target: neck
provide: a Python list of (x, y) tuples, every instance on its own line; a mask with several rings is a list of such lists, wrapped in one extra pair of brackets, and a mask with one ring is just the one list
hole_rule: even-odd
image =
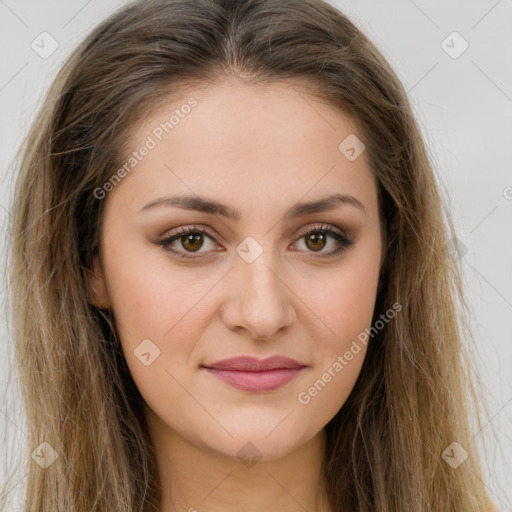
[(261, 458), (251, 458), (251, 448), (247, 446), (248, 457), (239, 458), (220, 453), (209, 447), (205, 448), (199, 447), (182, 437), (148, 409), (146, 415), (149, 430), (156, 455), (161, 495), (160, 512), (224, 512), (244, 510), (244, 512), (276, 512), (288, 511), (330, 512), (322, 469), (324, 457), (326, 437), (323, 429), (314, 437), (285, 456), (277, 459)]

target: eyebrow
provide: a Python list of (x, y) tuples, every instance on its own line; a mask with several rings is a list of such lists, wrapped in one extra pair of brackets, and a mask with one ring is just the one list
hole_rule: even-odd
[[(241, 214), (237, 209), (230, 205), (220, 203), (213, 199), (202, 196), (194, 195), (176, 195), (174, 196), (157, 198), (144, 206), (139, 212), (139, 214), (150, 209), (164, 207), (177, 207), (182, 209), (198, 211), (206, 214), (219, 215), (237, 221), (241, 220)], [(288, 210), (282, 219), (288, 220), (305, 216), (310, 214), (331, 211), (343, 205), (350, 205), (360, 209), (366, 216), (366, 211), (364, 206), (361, 201), (352, 195), (337, 193), (315, 201), (298, 203)]]

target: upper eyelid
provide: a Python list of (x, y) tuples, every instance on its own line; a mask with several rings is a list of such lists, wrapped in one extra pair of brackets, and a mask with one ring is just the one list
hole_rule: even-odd
[[(202, 225), (193, 224), (189, 225), (181, 226), (164, 234), (161, 238), (161, 240), (165, 240), (171, 238), (180, 236), (189, 232), (201, 232), (203, 233), (217, 243), (217, 236), (211, 233), (208, 227)], [(296, 241), (309, 233), (311, 231), (319, 231), (323, 230), (332, 231), (337, 234), (346, 238), (349, 238), (343, 229), (337, 227), (326, 223), (319, 223), (310, 225), (299, 232), (295, 237)]]
[[(189, 233), (195, 233), (199, 232), (203, 234), (218, 246), (221, 246), (217, 241), (215, 236), (208, 232), (210, 228), (195, 224), (183, 225), (176, 228), (155, 243), (166, 250), (180, 257), (184, 260), (195, 261), (203, 255), (204, 258), (212, 254), (212, 251), (208, 251), (192, 253), (182, 249), (171, 249), (169, 246), (179, 240), (180, 236), (185, 236)], [(317, 254), (317, 258), (324, 258), (327, 262), (331, 258), (335, 258), (345, 251), (356, 244), (356, 240), (351, 234), (347, 234), (344, 229), (325, 223), (318, 223), (307, 227), (294, 238), (293, 244), (302, 239), (311, 232), (326, 232), (331, 239), (335, 239), (339, 245), (336, 249), (322, 253)]]
[[(342, 250), (355, 244), (355, 240), (347, 235), (343, 229), (324, 223), (318, 223), (305, 228), (297, 235), (294, 238), (293, 244), (301, 240), (311, 232), (331, 232), (326, 236), (336, 240), (337, 243), (340, 244), (338, 250), (330, 251), (323, 255), (324, 258), (335, 256)], [(156, 243), (164, 248), (173, 244), (179, 240), (180, 236), (185, 236), (189, 233), (195, 233), (199, 232), (208, 238), (219, 247), (221, 245), (217, 241), (216, 236), (212, 235), (206, 227), (194, 224), (177, 227), (173, 232), (165, 235)], [(213, 251), (200, 251), (196, 253), (191, 253), (182, 249), (174, 249), (166, 248), (170, 251), (185, 258), (194, 259), (199, 258), (201, 254), (206, 255), (211, 254)], [(323, 257), (320, 253), (318, 257)]]

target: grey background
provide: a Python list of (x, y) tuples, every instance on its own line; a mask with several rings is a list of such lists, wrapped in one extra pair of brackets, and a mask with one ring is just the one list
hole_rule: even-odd
[[(477, 344), (474, 358), (482, 380), (489, 411), (482, 431), (473, 433), (485, 456), (485, 483), (502, 510), (512, 511), (511, 459), (512, 455), (512, 345), (509, 322), (512, 317), (512, 52), (512, 0), (453, 1), (395, 0), (385, 2), (376, 0), (331, 0), (332, 4), (344, 11), (376, 44), (390, 62), (405, 85), (426, 139), (444, 193), (448, 198), (464, 254), (462, 258), (467, 294), (474, 314), (473, 329)], [(14, 171), (11, 162), (17, 147), (26, 133), (44, 93), (63, 60), (92, 27), (125, 2), (110, 0), (68, 1), (0, 0), (0, 180), (0, 218), (3, 230), (10, 211), (10, 195)], [(7, 442), (23, 449), (26, 435), (19, 409), (20, 399), (15, 380), (7, 387), (11, 354), (7, 324), (2, 320), (0, 344), (4, 357), (0, 358), (0, 425), (9, 435)], [(44, 30), (58, 42), (58, 49), (46, 59), (41, 58), (30, 46)], [(442, 43), (455, 30), (470, 46), (459, 57), (453, 58), (443, 49)], [(452, 36), (446, 40), (453, 53), (461, 49), (462, 40)], [(1, 456), (0, 479), (11, 462)], [(1, 236), (0, 253), (5, 260), (5, 236)], [(0, 301), (7, 297), (2, 286)], [(20, 473), (18, 482), (22, 483), (24, 474)]]

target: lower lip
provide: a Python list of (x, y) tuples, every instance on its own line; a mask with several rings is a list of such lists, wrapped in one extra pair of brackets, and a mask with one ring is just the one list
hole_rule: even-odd
[(236, 388), (247, 391), (255, 392), (262, 391), (270, 391), (281, 387), (296, 377), (303, 368), (284, 368), (264, 371), (252, 372), (246, 371), (224, 370), (209, 368), (205, 368), (213, 375)]

